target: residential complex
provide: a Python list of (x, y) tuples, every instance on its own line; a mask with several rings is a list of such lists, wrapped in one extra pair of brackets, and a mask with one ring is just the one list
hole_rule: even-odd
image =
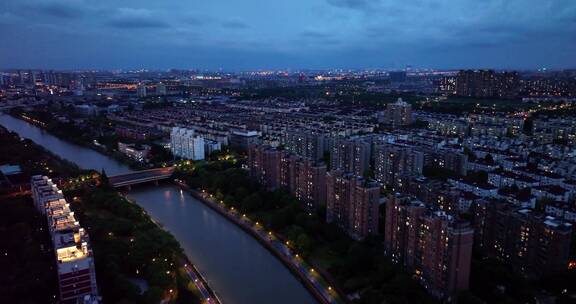
[(262, 185), (269, 190), (283, 189), (290, 192), (297, 198), (310, 210), (317, 210), (325, 206), (326, 202), (326, 184), (325, 179), (326, 171), (326, 167), (323, 163), (319, 163), (312, 160), (300, 157), (288, 151), (282, 150), (268, 146), (259, 146), (253, 145), (249, 147), (248, 156), (248, 166), (250, 174)]

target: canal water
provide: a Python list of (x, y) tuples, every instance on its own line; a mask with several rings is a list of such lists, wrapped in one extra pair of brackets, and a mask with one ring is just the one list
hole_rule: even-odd
[[(224, 304), (300, 304), (317, 303), (311, 295), (281, 263), (252, 237), (220, 215), (187, 193), (172, 185), (151, 186), (134, 187), (128, 196), (141, 206), (175, 236), (191, 260), (204, 276)], [(63, 141), (35, 126), (7, 115), (0, 114), (0, 124), (10, 130), (18, 133), (22, 137), (30, 139), (57, 155), (73, 162), (82, 168), (100, 170), (104, 168), (109, 175), (130, 172), (128, 167), (109, 157), (89, 149)]]

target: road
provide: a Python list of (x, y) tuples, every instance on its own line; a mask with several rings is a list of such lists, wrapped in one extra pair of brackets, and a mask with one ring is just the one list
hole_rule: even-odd
[(200, 292), (204, 303), (211, 304), (218, 304), (221, 302), (213, 296), (211, 294), (207, 287), (205, 286), (204, 281), (197, 273), (195, 269), (190, 265), (188, 264), (184, 264), (183, 266), (185, 270), (189, 277), (194, 283), (196, 287)]

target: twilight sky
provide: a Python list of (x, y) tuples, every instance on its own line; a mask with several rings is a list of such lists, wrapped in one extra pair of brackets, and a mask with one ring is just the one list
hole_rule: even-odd
[(256, 69), (279, 68), (402, 68), (408, 65), (431, 68), (569, 68), (576, 68), (576, 0), (274, 0), (0, 0), (0, 68), (22, 67), (27, 68), (191, 68)]

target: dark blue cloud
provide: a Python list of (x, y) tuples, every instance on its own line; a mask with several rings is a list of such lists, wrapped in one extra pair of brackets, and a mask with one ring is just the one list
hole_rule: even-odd
[(379, 2), (379, 0), (327, 0), (328, 3), (337, 7), (355, 9), (364, 10), (369, 8), (375, 3)]
[[(576, 0), (297, 0), (279, 2), (263, 0), (222, 0), (218, 1), (144, 0), (0, 0), (0, 67), (35, 66), (50, 65), (54, 67), (82, 66), (99, 67), (213, 67), (234, 68), (259, 67), (401, 67), (407, 64), (438, 68), (467, 67), (563, 67), (576, 65), (573, 54), (576, 50)], [(88, 56), (88, 54), (106, 54), (106, 56)], [(31, 52), (41, 46), (42, 52)]]
[(249, 25), (243, 21), (239, 20), (230, 20), (222, 22), (222, 26), (225, 28), (232, 29), (244, 29), (249, 27)]
[(39, 5), (35, 9), (38, 13), (45, 14), (52, 17), (69, 19), (72, 18), (78, 18), (83, 16), (85, 12), (83, 8), (79, 6), (61, 3), (44, 3)]
[(160, 28), (168, 28), (169, 26), (168, 24), (160, 20), (156, 20), (145, 18), (135, 18), (131, 19), (116, 19), (108, 21), (107, 24), (113, 27), (127, 29), (136, 29), (143, 28), (141, 29)]

